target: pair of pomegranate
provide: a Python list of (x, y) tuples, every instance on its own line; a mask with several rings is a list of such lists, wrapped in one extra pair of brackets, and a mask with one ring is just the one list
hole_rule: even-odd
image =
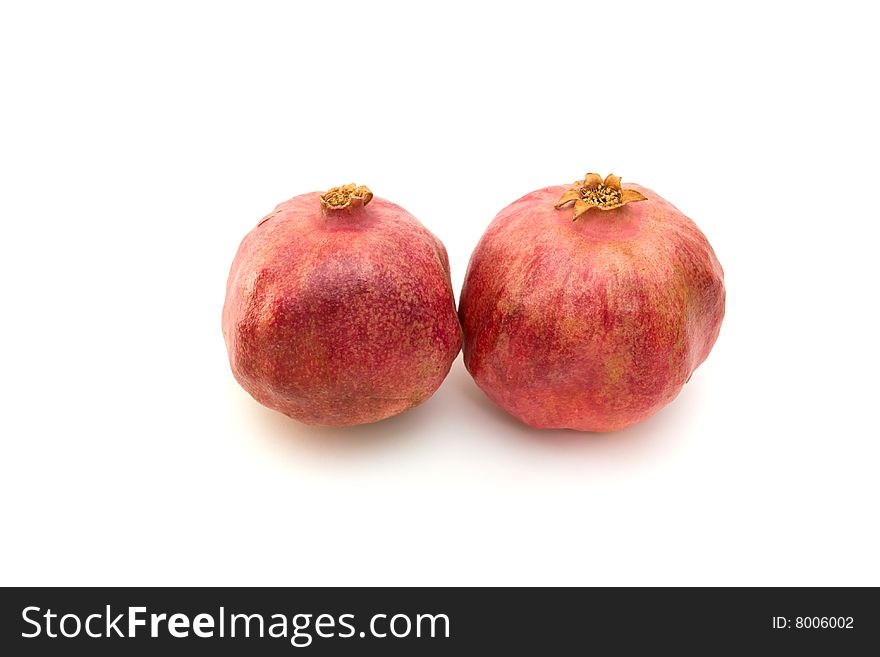
[(499, 212), (472, 254), (456, 314), (447, 253), (442, 243), (404, 209), (354, 184), (299, 196), (281, 204), (245, 237), (231, 266), (221, 324), (232, 370), (239, 383), (260, 403), (308, 424), (336, 426), (376, 422), (425, 402), (441, 384), (463, 343), (465, 365), (481, 389), (501, 408), (532, 427), (614, 431), (648, 418), (671, 401), (710, 351), (719, 333), (726, 303), (722, 269), (707, 239), (690, 219), (649, 189), (592, 173), (572, 185), (546, 187), (526, 195)]

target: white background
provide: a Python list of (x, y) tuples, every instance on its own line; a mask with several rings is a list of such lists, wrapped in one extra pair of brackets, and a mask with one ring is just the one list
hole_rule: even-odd
[[(260, 585), (405, 584), (677, 584), (880, 585), (877, 299), (878, 181), (877, 22), (860, 3), (619, 4), (546, 2), (522, 4), (434, 3), (4, 3), (0, 13), (0, 277), (2, 281), (0, 457), (0, 581), (4, 584), (244, 584)], [(709, 237), (726, 271), (728, 311), (719, 342), (676, 401), (651, 420), (615, 435), (532, 431), (491, 406), (458, 361), (437, 395), (413, 411), (375, 425), (342, 430), (308, 428), (258, 405), (233, 381), (219, 321), (228, 268), (241, 238), (277, 203), (298, 194), (354, 181), (408, 209), (446, 243), (458, 292), (471, 250), (497, 210), (535, 188), (572, 182), (590, 169), (650, 186), (693, 218)]]

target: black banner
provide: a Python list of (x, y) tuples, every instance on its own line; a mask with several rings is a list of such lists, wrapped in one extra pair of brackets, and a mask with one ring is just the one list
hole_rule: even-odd
[(417, 588), (8, 588), (2, 590), (0, 655), (87, 654), (91, 655), (294, 654), (336, 655), (343, 654), (424, 655), (459, 654), (474, 651), (513, 651), (517, 654), (578, 654), (598, 649), (625, 654), (690, 649), (713, 655), (719, 648), (778, 653), (863, 654), (880, 646), (880, 606), (876, 589), (862, 588), (674, 588), (590, 588), (423, 589)]

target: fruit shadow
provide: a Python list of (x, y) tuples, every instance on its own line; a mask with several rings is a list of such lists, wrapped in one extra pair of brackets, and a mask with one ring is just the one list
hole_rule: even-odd
[(699, 398), (697, 381), (690, 382), (673, 402), (650, 419), (623, 430), (609, 433), (593, 433), (562, 429), (539, 429), (528, 426), (501, 410), (476, 385), (459, 357), (454, 363), (447, 378), (435, 395), (420, 405), (396, 416), (375, 423), (345, 427), (323, 427), (306, 425), (262, 406), (238, 389), (235, 393), (248, 425), (253, 427), (273, 445), (286, 451), (305, 451), (328, 456), (343, 454), (354, 456), (411, 445), (422, 438), (429, 440), (436, 438), (437, 427), (444, 425), (467, 441), (489, 440), (499, 442), (514, 440), (533, 448), (575, 453), (629, 452), (656, 449), (675, 442), (675, 434), (685, 430)]
[(410, 410), (378, 422), (356, 426), (328, 427), (307, 425), (261, 405), (247, 395), (238, 395), (249, 425), (258, 429), (259, 433), (278, 448), (302, 450), (318, 454), (359, 453), (388, 449), (399, 443), (404, 444), (411, 441), (424, 431), (425, 424), (436, 420), (425, 416), (431, 413), (426, 406), (429, 400)]

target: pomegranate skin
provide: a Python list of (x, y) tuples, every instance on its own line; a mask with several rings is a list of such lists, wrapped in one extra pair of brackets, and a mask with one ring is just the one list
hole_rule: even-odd
[(501, 408), (530, 426), (541, 428), (562, 428), (598, 432), (616, 431), (648, 418), (674, 399), (697, 366), (705, 360), (718, 336), (726, 307), (722, 268), (706, 238), (691, 220), (655, 193), (634, 183), (622, 187), (640, 192), (646, 199), (605, 212), (593, 210), (572, 221), (572, 209), (553, 207), (570, 186), (547, 187), (524, 196), (500, 212), (488, 228), (471, 257), (460, 301), (459, 313), (464, 332), (464, 363), (480, 388)]
[(357, 204), (341, 209), (323, 209), (320, 193), (310, 193), (283, 202), (244, 238), (233, 261), (227, 284), (222, 326), (232, 372), (242, 387), (260, 403), (305, 423), (328, 426), (354, 425), (378, 421), (411, 408), (430, 397), (444, 379), (461, 346), (461, 329), (456, 315), (447, 254), (442, 243), (403, 208), (372, 195), (369, 205)]

